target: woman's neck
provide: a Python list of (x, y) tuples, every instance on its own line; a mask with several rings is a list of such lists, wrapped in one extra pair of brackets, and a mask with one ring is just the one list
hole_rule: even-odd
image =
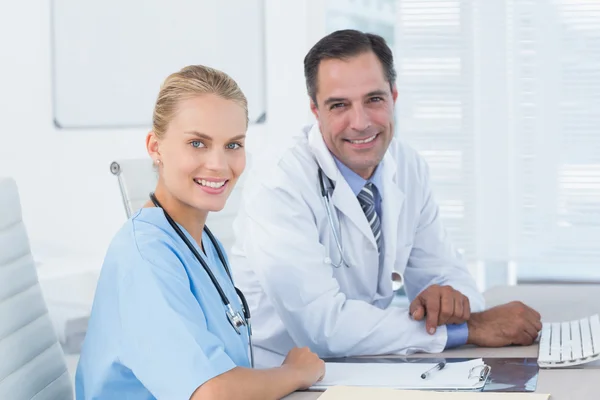
[[(156, 198), (162, 207), (171, 217), (174, 221), (182, 226), (192, 237), (202, 249), (202, 235), (208, 212), (196, 209), (182, 202), (174, 196), (159, 182), (154, 193)], [(146, 203), (145, 207), (154, 207), (152, 200)]]

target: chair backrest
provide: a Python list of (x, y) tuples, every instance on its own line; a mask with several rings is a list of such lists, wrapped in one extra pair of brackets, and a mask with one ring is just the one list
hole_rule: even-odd
[[(124, 206), (128, 218), (140, 208), (148, 199), (149, 193), (155, 189), (158, 178), (150, 159), (128, 159), (115, 161), (111, 164), (110, 168), (112, 173), (117, 176)], [(231, 193), (223, 210), (215, 213), (209, 213), (207, 221), (207, 225), (223, 245), (228, 254), (235, 241), (233, 227), (233, 223), (241, 204), (243, 187), (247, 173), (244, 173)], [(248, 156), (246, 170), (250, 169), (251, 159)]]
[(38, 280), (35, 264), (31, 253), (27, 234), (22, 219), (19, 195), (14, 180), (0, 177), (0, 255), (0, 399), (23, 400), (61, 400), (73, 398), (73, 391), (64, 356), (47, 309)]
[(110, 166), (111, 172), (117, 176), (120, 190), (126, 214), (128, 218), (144, 205), (143, 204), (148, 200), (149, 193), (155, 189), (158, 177), (150, 158), (142, 159), (126, 159), (112, 162)]

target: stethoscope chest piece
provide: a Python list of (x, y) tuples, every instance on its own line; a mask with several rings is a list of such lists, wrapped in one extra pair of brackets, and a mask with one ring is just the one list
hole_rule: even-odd
[(241, 334), (241, 332), (240, 328), (246, 325), (246, 322), (242, 316), (239, 311), (234, 311), (230, 304), (229, 306), (228, 304), (226, 313), (229, 321), (232, 326), (237, 333), (237, 334)]

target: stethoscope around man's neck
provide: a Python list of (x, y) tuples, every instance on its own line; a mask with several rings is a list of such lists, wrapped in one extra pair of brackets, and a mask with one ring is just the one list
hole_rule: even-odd
[[(242, 304), (243, 317), (241, 311), (235, 311), (224, 291), (205, 260), (201, 256), (178, 225), (161, 205), (152, 192), (150, 198), (155, 206), (162, 209), (167, 220), (171, 226), (200, 263), (207, 274), (218, 293), (226, 309), (226, 316), (237, 334), (241, 334), (241, 327), (246, 325), (248, 333), (251, 367), (254, 367), (254, 358), (251, 335), (252, 335), (250, 319), (250, 311), (245, 296), (235, 285), (234, 288)], [(233, 280), (224, 255), (219, 246), (215, 237), (205, 224), (203, 229), (208, 236), (217, 253), (218, 257), (233, 285)]]
[[(330, 226), (332, 230), (339, 255), (339, 261), (336, 263), (331, 260), (331, 265), (335, 268), (339, 268), (344, 265), (349, 269), (350, 265), (346, 260), (344, 256), (344, 250), (341, 241), (341, 227), (339, 231), (336, 228), (333, 217), (334, 212), (332, 209), (331, 199), (334, 189), (334, 185), (331, 179), (325, 176), (322, 169), (319, 166), (318, 171), (319, 182), (321, 190), (321, 194), (324, 200)], [(327, 179), (327, 183), (325, 183), (325, 179)]]
[[(341, 240), (341, 226), (337, 230), (335, 225), (333, 215), (335, 211), (331, 203), (331, 199), (334, 189), (334, 184), (332, 180), (325, 175), (321, 167), (318, 167), (318, 175), (322, 197), (323, 197), (329, 222), (334, 238), (338, 252), (339, 258), (337, 263), (328, 258), (330, 264), (335, 268), (339, 268), (345, 265), (348, 269), (350, 266), (344, 255), (344, 249)], [(404, 278), (401, 272), (393, 271), (392, 274), (392, 291), (396, 292), (403, 286)]]

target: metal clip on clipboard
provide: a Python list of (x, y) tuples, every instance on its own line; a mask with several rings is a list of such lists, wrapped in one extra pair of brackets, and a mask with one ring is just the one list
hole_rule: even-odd
[(488, 381), (487, 380), (491, 372), (491, 366), (487, 365), (488, 364), (484, 364), (480, 366), (473, 367), (469, 370), (469, 374), (468, 378), (470, 379), (474, 377), (478, 373), (476, 372), (478, 369), (479, 377), (479, 381), (482, 382)]

